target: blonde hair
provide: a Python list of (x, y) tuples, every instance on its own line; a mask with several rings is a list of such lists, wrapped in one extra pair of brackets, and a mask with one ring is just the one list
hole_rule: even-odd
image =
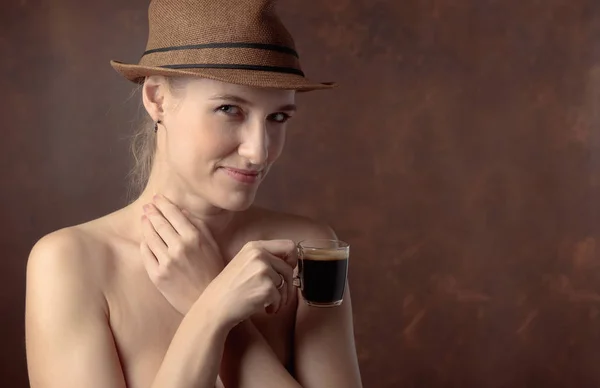
[[(128, 197), (132, 200), (141, 194), (148, 182), (155, 158), (156, 150), (156, 133), (154, 130), (155, 124), (151, 117), (144, 111), (144, 116), (140, 121), (131, 137), (130, 148), (133, 158), (133, 164), (129, 172), (129, 182), (128, 189), (129, 193)], [(183, 95), (182, 91), (188, 78), (182, 77), (165, 77), (166, 83), (170, 92), (174, 94), (178, 97)], [(139, 86), (134, 93), (138, 91), (141, 93), (143, 86)]]
[(129, 195), (130, 199), (139, 196), (148, 182), (156, 151), (156, 138), (154, 130), (154, 123), (150, 116), (146, 115), (137, 126), (131, 138), (131, 143), (130, 148), (133, 158), (133, 164), (129, 173)]

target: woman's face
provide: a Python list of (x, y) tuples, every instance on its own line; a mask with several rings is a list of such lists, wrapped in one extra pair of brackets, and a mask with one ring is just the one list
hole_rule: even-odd
[(295, 113), (295, 91), (254, 88), (205, 79), (197, 79), (186, 82), (182, 90), (174, 94), (166, 93), (164, 100), (163, 126), (159, 126), (157, 158), (166, 164), (168, 175), (167, 181), (183, 189), (187, 193), (200, 196), (214, 206), (229, 210), (243, 210), (249, 207), (254, 200), (257, 189), (272, 165), (281, 154), (285, 140), (287, 120)]

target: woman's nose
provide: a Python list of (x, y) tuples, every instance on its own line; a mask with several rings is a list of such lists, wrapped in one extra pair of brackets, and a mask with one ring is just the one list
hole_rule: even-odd
[(267, 132), (266, 123), (254, 123), (246, 128), (242, 136), (242, 140), (238, 150), (239, 154), (251, 163), (255, 165), (264, 165), (268, 158), (268, 151), (269, 141)]

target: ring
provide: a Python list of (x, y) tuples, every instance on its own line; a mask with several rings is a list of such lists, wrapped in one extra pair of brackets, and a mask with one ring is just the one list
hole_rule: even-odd
[(285, 279), (283, 275), (279, 274), (280, 278), (281, 278), (281, 282), (280, 283), (276, 288), (277, 290), (281, 290), (284, 287), (285, 283)]

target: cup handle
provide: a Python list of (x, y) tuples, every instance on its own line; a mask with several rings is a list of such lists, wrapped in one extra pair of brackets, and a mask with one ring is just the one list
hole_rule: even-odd
[(295, 271), (294, 270), (295, 273), (293, 277), (293, 283), (292, 281), (293, 286), (297, 287), (298, 288), (302, 288), (301, 285), (301, 281), (300, 277), (302, 269), (301, 256), (301, 251), (300, 246), (296, 245), (296, 253), (298, 260), (297, 267)]

